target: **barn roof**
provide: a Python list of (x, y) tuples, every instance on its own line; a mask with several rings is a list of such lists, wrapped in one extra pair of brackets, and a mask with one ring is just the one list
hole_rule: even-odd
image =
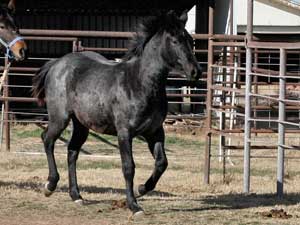
[(49, 1), (47, 0), (18, 0), (17, 3), (17, 11), (36, 11), (34, 12), (42, 11), (66, 12), (67, 11), (71, 12), (90, 11), (112, 11), (116, 10), (118, 11), (122, 10), (127, 11), (148, 11), (153, 10), (157, 11), (175, 9), (173, 10), (181, 11), (185, 9), (189, 9), (193, 7), (197, 2), (196, 0), (178, 0), (174, 1), (164, 0), (126, 0), (128, 1), (120, 0), (85, 0), (81, 1), (67, 0), (62, 1), (56, 0)]
[(299, 15), (300, 11), (300, 4), (299, 0), (258, 0), (258, 1), (272, 6), (291, 13), (294, 13), (295, 15)]

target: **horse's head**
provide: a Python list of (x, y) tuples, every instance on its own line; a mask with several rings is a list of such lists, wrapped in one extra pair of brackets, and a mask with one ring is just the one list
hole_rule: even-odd
[(15, 7), (14, 0), (10, 0), (10, 1), (7, 7), (0, 7), (0, 46), (6, 48), (6, 52), (7, 56), (11, 59), (16, 59), (17, 61), (26, 59), (26, 53), (27, 47), (25, 42), (21, 36), (20, 37), (18, 28), (15, 23), (13, 16), (12, 16), (15, 10)]
[(187, 11), (184, 11), (180, 17), (177, 16), (174, 11), (170, 11), (165, 18), (165, 22), (164, 29), (162, 35), (161, 50), (161, 54), (164, 60), (170, 68), (175, 68), (176, 70), (180, 70), (184, 72), (188, 80), (195, 80), (199, 79), (202, 73), (202, 68), (198, 63), (194, 55), (192, 50), (193, 44), (193, 39), (185, 29), (185, 25), (187, 21)]

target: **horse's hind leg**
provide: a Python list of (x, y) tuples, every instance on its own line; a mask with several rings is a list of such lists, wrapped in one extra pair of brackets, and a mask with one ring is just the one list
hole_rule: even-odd
[(77, 182), (76, 167), (76, 162), (78, 158), (79, 152), (82, 146), (88, 137), (89, 129), (85, 127), (79, 122), (75, 116), (73, 118), (72, 116), (73, 126), (73, 131), (72, 136), (70, 142), (68, 146), (68, 156), (69, 178), (69, 193), (73, 201), (80, 203), (82, 203), (82, 198), (80, 195), (78, 186)]
[(143, 135), (146, 139), (147, 140), (149, 149), (151, 153), (155, 160), (155, 166), (154, 170), (152, 174), (145, 184), (139, 185), (138, 189), (135, 192), (135, 196), (138, 197), (142, 196), (151, 191), (154, 189), (158, 181), (166, 169), (168, 165), (167, 157), (166, 156), (164, 146), (164, 141), (165, 137), (163, 127), (161, 127), (154, 133), (150, 135)]
[(44, 192), (47, 197), (51, 195), (56, 188), (57, 184), (59, 180), (59, 173), (58, 173), (54, 155), (54, 148), (55, 142), (67, 125), (69, 120), (70, 119), (66, 118), (63, 120), (59, 120), (56, 117), (55, 121), (54, 121), (50, 119), (49, 122), (47, 129), (42, 133), (42, 139), (44, 143), (44, 146), (47, 158), (49, 171), (48, 182), (46, 183)]

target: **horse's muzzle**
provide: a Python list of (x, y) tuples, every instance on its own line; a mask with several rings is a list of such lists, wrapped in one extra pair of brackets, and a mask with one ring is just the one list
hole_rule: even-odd
[(193, 81), (197, 81), (202, 75), (202, 69), (200, 65), (198, 64), (189, 64), (185, 66), (185, 69), (184, 69), (187, 76), (187, 79)]
[(21, 61), (27, 58), (27, 46), (25, 42), (26, 41), (21, 40), (19, 41), (17, 41), (14, 45), (10, 47), (10, 51), (12, 52), (13, 56), (16, 61)]
[(196, 69), (197, 67), (196, 71), (197, 69), (196, 73), (195, 78), (193, 79), (198, 80), (202, 77), (202, 68), (199, 63), (198, 65), (197, 63)]

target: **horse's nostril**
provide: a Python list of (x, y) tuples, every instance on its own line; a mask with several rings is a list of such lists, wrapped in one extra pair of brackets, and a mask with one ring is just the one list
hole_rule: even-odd
[(194, 76), (196, 72), (194, 69), (193, 70), (192, 68), (191, 75)]
[(196, 70), (194, 69), (192, 69), (191, 74), (192, 77), (196, 76)]
[(21, 58), (25, 58), (26, 56), (26, 50), (23, 48), (21, 48), (19, 52)]
[(197, 81), (202, 75), (202, 68), (199, 64), (196, 70), (196, 76), (195, 77)]
[(24, 57), (25, 53), (24, 49), (22, 49), (24, 48), (20, 49), (19, 53), (21, 57)]

